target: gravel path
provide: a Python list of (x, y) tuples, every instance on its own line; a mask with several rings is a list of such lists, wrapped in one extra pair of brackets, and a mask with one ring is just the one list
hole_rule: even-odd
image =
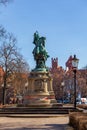
[(43, 118), (45, 117), (37, 118), (28, 118), (30, 117), (26, 118), (17, 118), (15, 117), (16, 118), (10, 117), (0, 117), (0, 130), (73, 130), (73, 128), (72, 128), (68, 125), (69, 119), (68, 115), (66, 116), (60, 115), (59, 117), (55, 117)]

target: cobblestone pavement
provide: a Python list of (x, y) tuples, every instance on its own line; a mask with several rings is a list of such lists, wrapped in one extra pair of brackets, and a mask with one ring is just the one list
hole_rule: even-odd
[(0, 130), (73, 130), (73, 128), (72, 128), (68, 125), (69, 119), (68, 115), (64, 116), (66, 115), (59, 115), (61, 116), (53, 117), (46, 117), (48, 118), (44, 117), (38, 118), (37, 117), (33, 118), (28, 118), (30, 117), (26, 118), (22, 117), (21, 119), (21, 117), (17, 118), (19, 117), (0, 117)]

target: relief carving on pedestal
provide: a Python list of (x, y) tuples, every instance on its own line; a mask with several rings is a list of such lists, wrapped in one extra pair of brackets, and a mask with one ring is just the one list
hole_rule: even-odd
[(35, 90), (33, 91), (38, 92), (44, 92), (43, 83), (43, 81), (41, 80), (35, 80), (34, 84), (35, 88)]

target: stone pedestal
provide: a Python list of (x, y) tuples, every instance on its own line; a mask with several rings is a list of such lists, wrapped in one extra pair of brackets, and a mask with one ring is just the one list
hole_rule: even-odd
[(56, 102), (52, 86), (52, 78), (49, 72), (45, 72), (41, 71), (42, 72), (36, 71), (37, 72), (33, 71), (30, 73), (28, 84), (28, 87), (25, 92), (24, 97), (24, 105), (26, 105), (30, 107), (51, 107), (53, 104), (54, 103)]

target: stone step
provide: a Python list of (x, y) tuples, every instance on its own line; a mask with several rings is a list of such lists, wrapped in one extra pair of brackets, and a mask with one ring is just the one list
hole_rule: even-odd
[(49, 114), (47, 113), (52, 114), (67, 114), (72, 111), (76, 111), (75, 110), (74, 108), (59, 108), (61, 109), (57, 108), (3, 108), (1, 109), (0, 110), (0, 114), (24, 114), (22, 113), (27, 114)]

